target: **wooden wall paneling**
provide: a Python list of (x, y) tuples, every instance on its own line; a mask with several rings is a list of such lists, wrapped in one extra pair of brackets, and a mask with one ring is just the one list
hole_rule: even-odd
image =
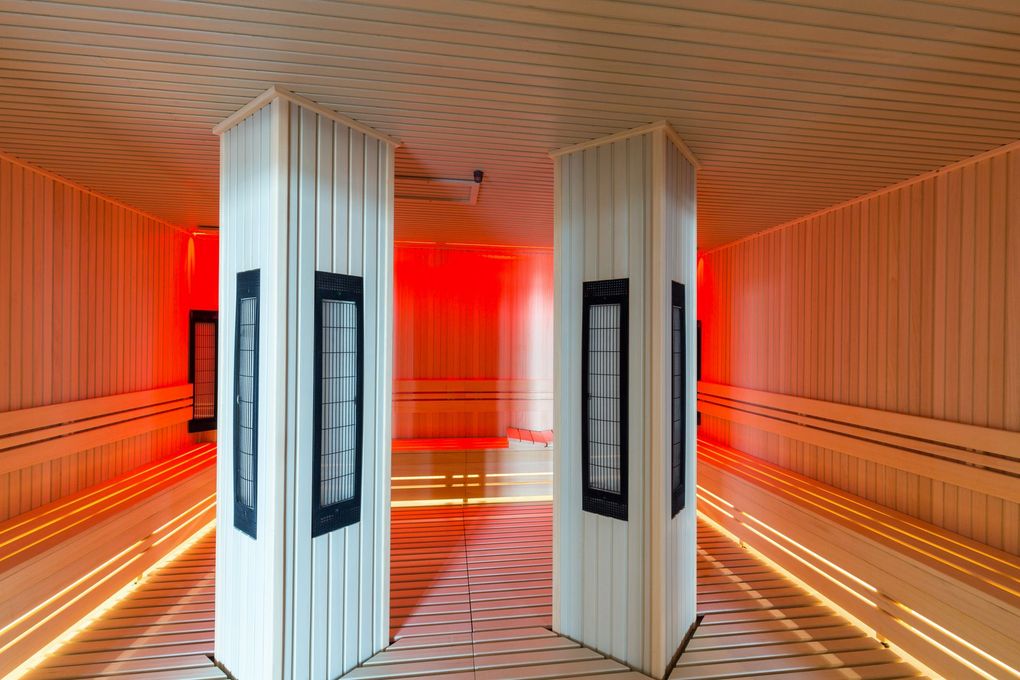
[[(1020, 152), (1014, 145), (701, 255), (704, 381), (815, 399), (832, 404), (833, 411), (842, 404), (987, 427), (992, 439), (997, 431), (1020, 432), (1020, 348), (1009, 340), (1017, 335), (1020, 299), (1015, 268), (1020, 240)], [(812, 477), (858, 493), (1004, 549), (1015, 549), (1014, 504), (966, 483), (918, 470), (911, 472), (821, 445), (795, 441), (786, 433), (763, 434), (754, 427), (707, 416), (702, 427), (706, 435), (752, 451)], [(753, 310), (767, 295), (770, 318), (764, 325)], [(976, 448), (989, 445), (987, 436)]]
[[(13, 263), (9, 258), (9, 253), (13, 252), (13, 226), (12, 219), (13, 203), (11, 173), (13, 169), (10, 164), (0, 162), (0, 372), (7, 376), (11, 375), (12, 340), (11, 336), (14, 287)], [(0, 386), (0, 412), (8, 409), (10, 384)]]
[[(221, 333), (232, 339), (236, 272), (258, 267), (262, 273), (258, 510), (257, 538), (253, 540), (233, 527), (233, 461), (225, 455), (220, 461), (217, 580), (231, 585), (217, 590), (216, 655), (233, 673), (247, 677), (338, 677), (386, 645), (388, 628), (389, 459), (392, 365), (392, 306), (393, 142), (308, 100), (272, 88), (217, 128), (222, 140), (223, 229), (221, 307)], [(312, 485), (311, 436), (314, 356), (312, 326), (315, 268), (363, 277), (365, 320), (364, 426), (360, 521), (313, 538), (309, 489)], [(233, 351), (221, 354), (220, 372), (232, 375)], [(233, 424), (229, 418), (221, 421), (220, 438), (231, 442)], [(250, 592), (269, 592), (264, 602), (251, 601)]]
[[(500, 394), (498, 389), (484, 399), (472, 389), (464, 389), (457, 400), (453, 384), (471, 385), (466, 381), (531, 381), (536, 388), (552, 378), (552, 355), (545, 349), (552, 326), (552, 253), (548, 249), (399, 244), (395, 252), (395, 391), (399, 395), (394, 407), (395, 438), (469, 437), (500, 436), (511, 426), (545, 430), (552, 425), (552, 404), (548, 394)], [(451, 392), (440, 401), (432, 394), (414, 395), (420, 381), (426, 381), (432, 392)], [(512, 402), (519, 398), (539, 400), (532, 409)], [(439, 381), (448, 381), (452, 388), (442, 388)]]
[[(667, 126), (652, 125), (554, 153), (556, 168), (556, 296), (556, 441), (554, 511), (554, 628), (647, 672), (661, 673), (694, 615), (693, 598), (681, 591), (694, 580), (684, 580), (694, 543), (692, 515), (671, 516), (668, 468), (668, 384), (649, 364), (667, 359), (669, 280), (689, 284), (689, 346), (694, 347), (694, 166)], [(582, 396), (578, 393), (583, 357), (577, 357), (581, 336), (581, 282), (628, 278), (629, 282), (629, 381), (628, 390), (629, 502), (626, 522), (582, 510), (580, 413)], [(690, 412), (693, 433), (693, 402)]]
[[(219, 375), (233, 376), (236, 291), (236, 272), (260, 267), (266, 273), (275, 244), (269, 225), (275, 224), (277, 205), (271, 201), (271, 191), (280, 180), (279, 175), (266, 169), (275, 150), (270, 107), (257, 112), (221, 137), (221, 225), (242, 224), (249, 227), (244, 235), (225, 227), (221, 232), (221, 266), (219, 344), (228, 350), (220, 354)], [(229, 554), (248, 564), (256, 564), (270, 559), (276, 548), (275, 515), (262, 511), (258, 518), (258, 543), (233, 528), (233, 417), (231, 408), (218, 423), (218, 440), (224, 443), (224, 450), (217, 460), (217, 570), (216, 611), (226, 611), (254, 591), (264, 593), (264, 601), (271, 605), (280, 595), (280, 586), (266, 581), (256, 569), (226, 571), (226, 561), (218, 556)], [(278, 673), (282, 666), (282, 660), (271, 644), (262, 644), (248, 654), (239, 654), (240, 646), (250, 640), (282, 639), (282, 629), (267, 617), (255, 610), (229, 621), (217, 615), (215, 626), (216, 653), (219, 660), (240, 676), (251, 675), (263, 669)], [(263, 324), (260, 343), (260, 393), (266, 394), (278, 389), (272, 369), (276, 364), (268, 358), (275, 335)], [(275, 493), (276, 466), (265, 465), (260, 462), (257, 492), (259, 499)], [(267, 426), (269, 408), (262, 408), (259, 417), (260, 450), (273, 449), (273, 433)], [(261, 289), (261, 315), (277, 303), (275, 289), (266, 282)], [(219, 383), (220, 404), (233, 404), (233, 380), (227, 379)]]
[[(186, 382), (185, 310), (180, 296), (181, 253), (188, 235), (169, 224), (98, 195), (9, 156), (0, 153), (0, 262), (4, 292), (0, 299), (0, 346), (3, 350), (0, 414), (19, 413), (36, 406), (53, 405), (142, 391)], [(95, 438), (82, 442), (82, 452), (73, 450), (66, 441), (60, 459), (42, 464), (33, 455), (20, 458), (26, 467), (14, 469), (14, 459), (7, 457), (0, 482), (5, 501), (0, 508), (0, 517), (10, 517), (93, 483), (107, 480), (143, 462), (180, 450), (194, 439), (185, 429), (163, 421), (152, 424), (163, 431), (155, 440), (139, 437), (140, 425), (124, 431), (124, 440), (94, 447)]]
[[(883, 636), (946, 677), (997, 677), (1020, 660), (1010, 634), (1020, 613), (1015, 587), (1020, 572), (1013, 556), (898, 513), (761, 462), (747, 454), (701, 440), (699, 448), (704, 475), (699, 495), (704, 513), (852, 613)], [(839, 564), (842, 570), (833, 570), (830, 564)]]
[(117, 479), (37, 509), (0, 525), (0, 536), (6, 547), (0, 558), (0, 584), (5, 593), (0, 612), (0, 673), (9, 671), (65, 631), (184, 540), (211, 521), (214, 512), (215, 448), (206, 444), (169, 457)]

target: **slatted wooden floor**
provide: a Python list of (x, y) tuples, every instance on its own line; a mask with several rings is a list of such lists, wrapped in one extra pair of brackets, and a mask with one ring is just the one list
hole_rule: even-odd
[(26, 680), (66, 680), (81, 678), (131, 678), (139, 680), (210, 680), (228, 678), (210, 659), (213, 649), (215, 535), (211, 531), (175, 559), (151, 574), (138, 588), (51, 655), (37, 669), (26, 676)]
[(788, 579), (775, 571), (704, 522), (698, 522), (698, 610), (704, 617), (670, 678), (688, 680), (765, 677), (771, 680), (835, 680), (912, 678), (920, 676), (915, 669)]
[[(393, 510), (391, 614), (393, 645), (347, 676), (351, 678), (443, 678), (467, 680), (609, 677), (613, 680), (642, 680), (641, 675), (551, 632), (551, 506), (547, 502)], [(705, 616), (671, 678), (767, 678), (775, 680), (844, 680), (918, 677), (912, 668), (785, 578), (703, 523), (699, 528), (699, 609)], [(151, 576), (138, 589), (49, 657), (28, 680), (114, 677), (144, 680), (200, 680), (226, 678), (211, 662), (213, 627), (214, 536), (210, 534)]]
[(505, 504), (393, 509), (391, 568), (391, 633), (393, 645), (344, 677), (360, 680), (386, 678), (440, 677), (455, 680), (535, 679), (608, 675), (613, 680), (645, 680), (645, 676), (551, 632), (551, 505), (547, 503), (509, 503)]

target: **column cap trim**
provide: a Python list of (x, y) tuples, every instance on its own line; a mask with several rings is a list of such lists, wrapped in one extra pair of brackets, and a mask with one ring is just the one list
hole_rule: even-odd
[(217, 135), (221, 135), (276, 99), (283, 99), (313, 111), (323, 116), (396, 147), (402, 146), (402, 142), (395, 138), (370, 127), (308, 98), (294, 93), (278, 85), (273, 85), (244, 106), (212, 128), (212, 132)]
[(701, 163), (667, 120), (661, 120), (607, 136), (578, 143), (549, 151), (549, 156), (553, 158), (633, 137), (657, 131), (662, 130), (686, 158), (696, 169), (700, 169)]

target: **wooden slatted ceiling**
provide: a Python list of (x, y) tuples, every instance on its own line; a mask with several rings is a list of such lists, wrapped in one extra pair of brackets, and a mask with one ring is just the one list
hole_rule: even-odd
[(286, 0), (210, 4), (164, 0), (55, 2), (6, 0), (0, 32), (0, 147), (181, 225), (217, 224), (217, 149), (210, 127), (276, 81), (404, 140), (395, 168), (399, 174), (469, 178), (476, 167), (487, 172), (477, 206), (397, 205), (398, 239), (543, 245), (551, 244), (552, 176), (547, 150), (663, 118), (670, 120), (704, 164), (699, 189), (700, 247), (712, 247), (1019, 138), (1020, 132), (1020, 6), (1011, 0), (948, 0), (944, 2), (707, 0), (634, 3), (606, 0), (566, 5), (556, 0), (433, 0), (424, 11), (416, 0), (381, 0), (369, 3)]

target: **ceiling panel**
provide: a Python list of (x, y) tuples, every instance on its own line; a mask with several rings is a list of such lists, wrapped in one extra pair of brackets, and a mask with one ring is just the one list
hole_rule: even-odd
[(662, 119), (669, 120), (703, 163), (699, 178), (699, 245), (713, 247), (1020, 138), (1020, 4), (1012, 0), (883, 0), (772, 2), (753, 0), (616, 1), (522, 0), (374, 0), (362, 3), (315, 0), (263, 0), (213, 3), (160, 0), (55, 2), (6, 0), (0, 3), (0, 148), (175, 223), (187, 226), (217, 224), (218, 144), (210, 128), (273, 83), (283, 86), (399, 138), (398, 174), (469, 178), (476, 167), (486, 172), (476, 206), (397, 202), (397, 237), (402, 240), (551, 245), (552, 171), (548, 150)]

